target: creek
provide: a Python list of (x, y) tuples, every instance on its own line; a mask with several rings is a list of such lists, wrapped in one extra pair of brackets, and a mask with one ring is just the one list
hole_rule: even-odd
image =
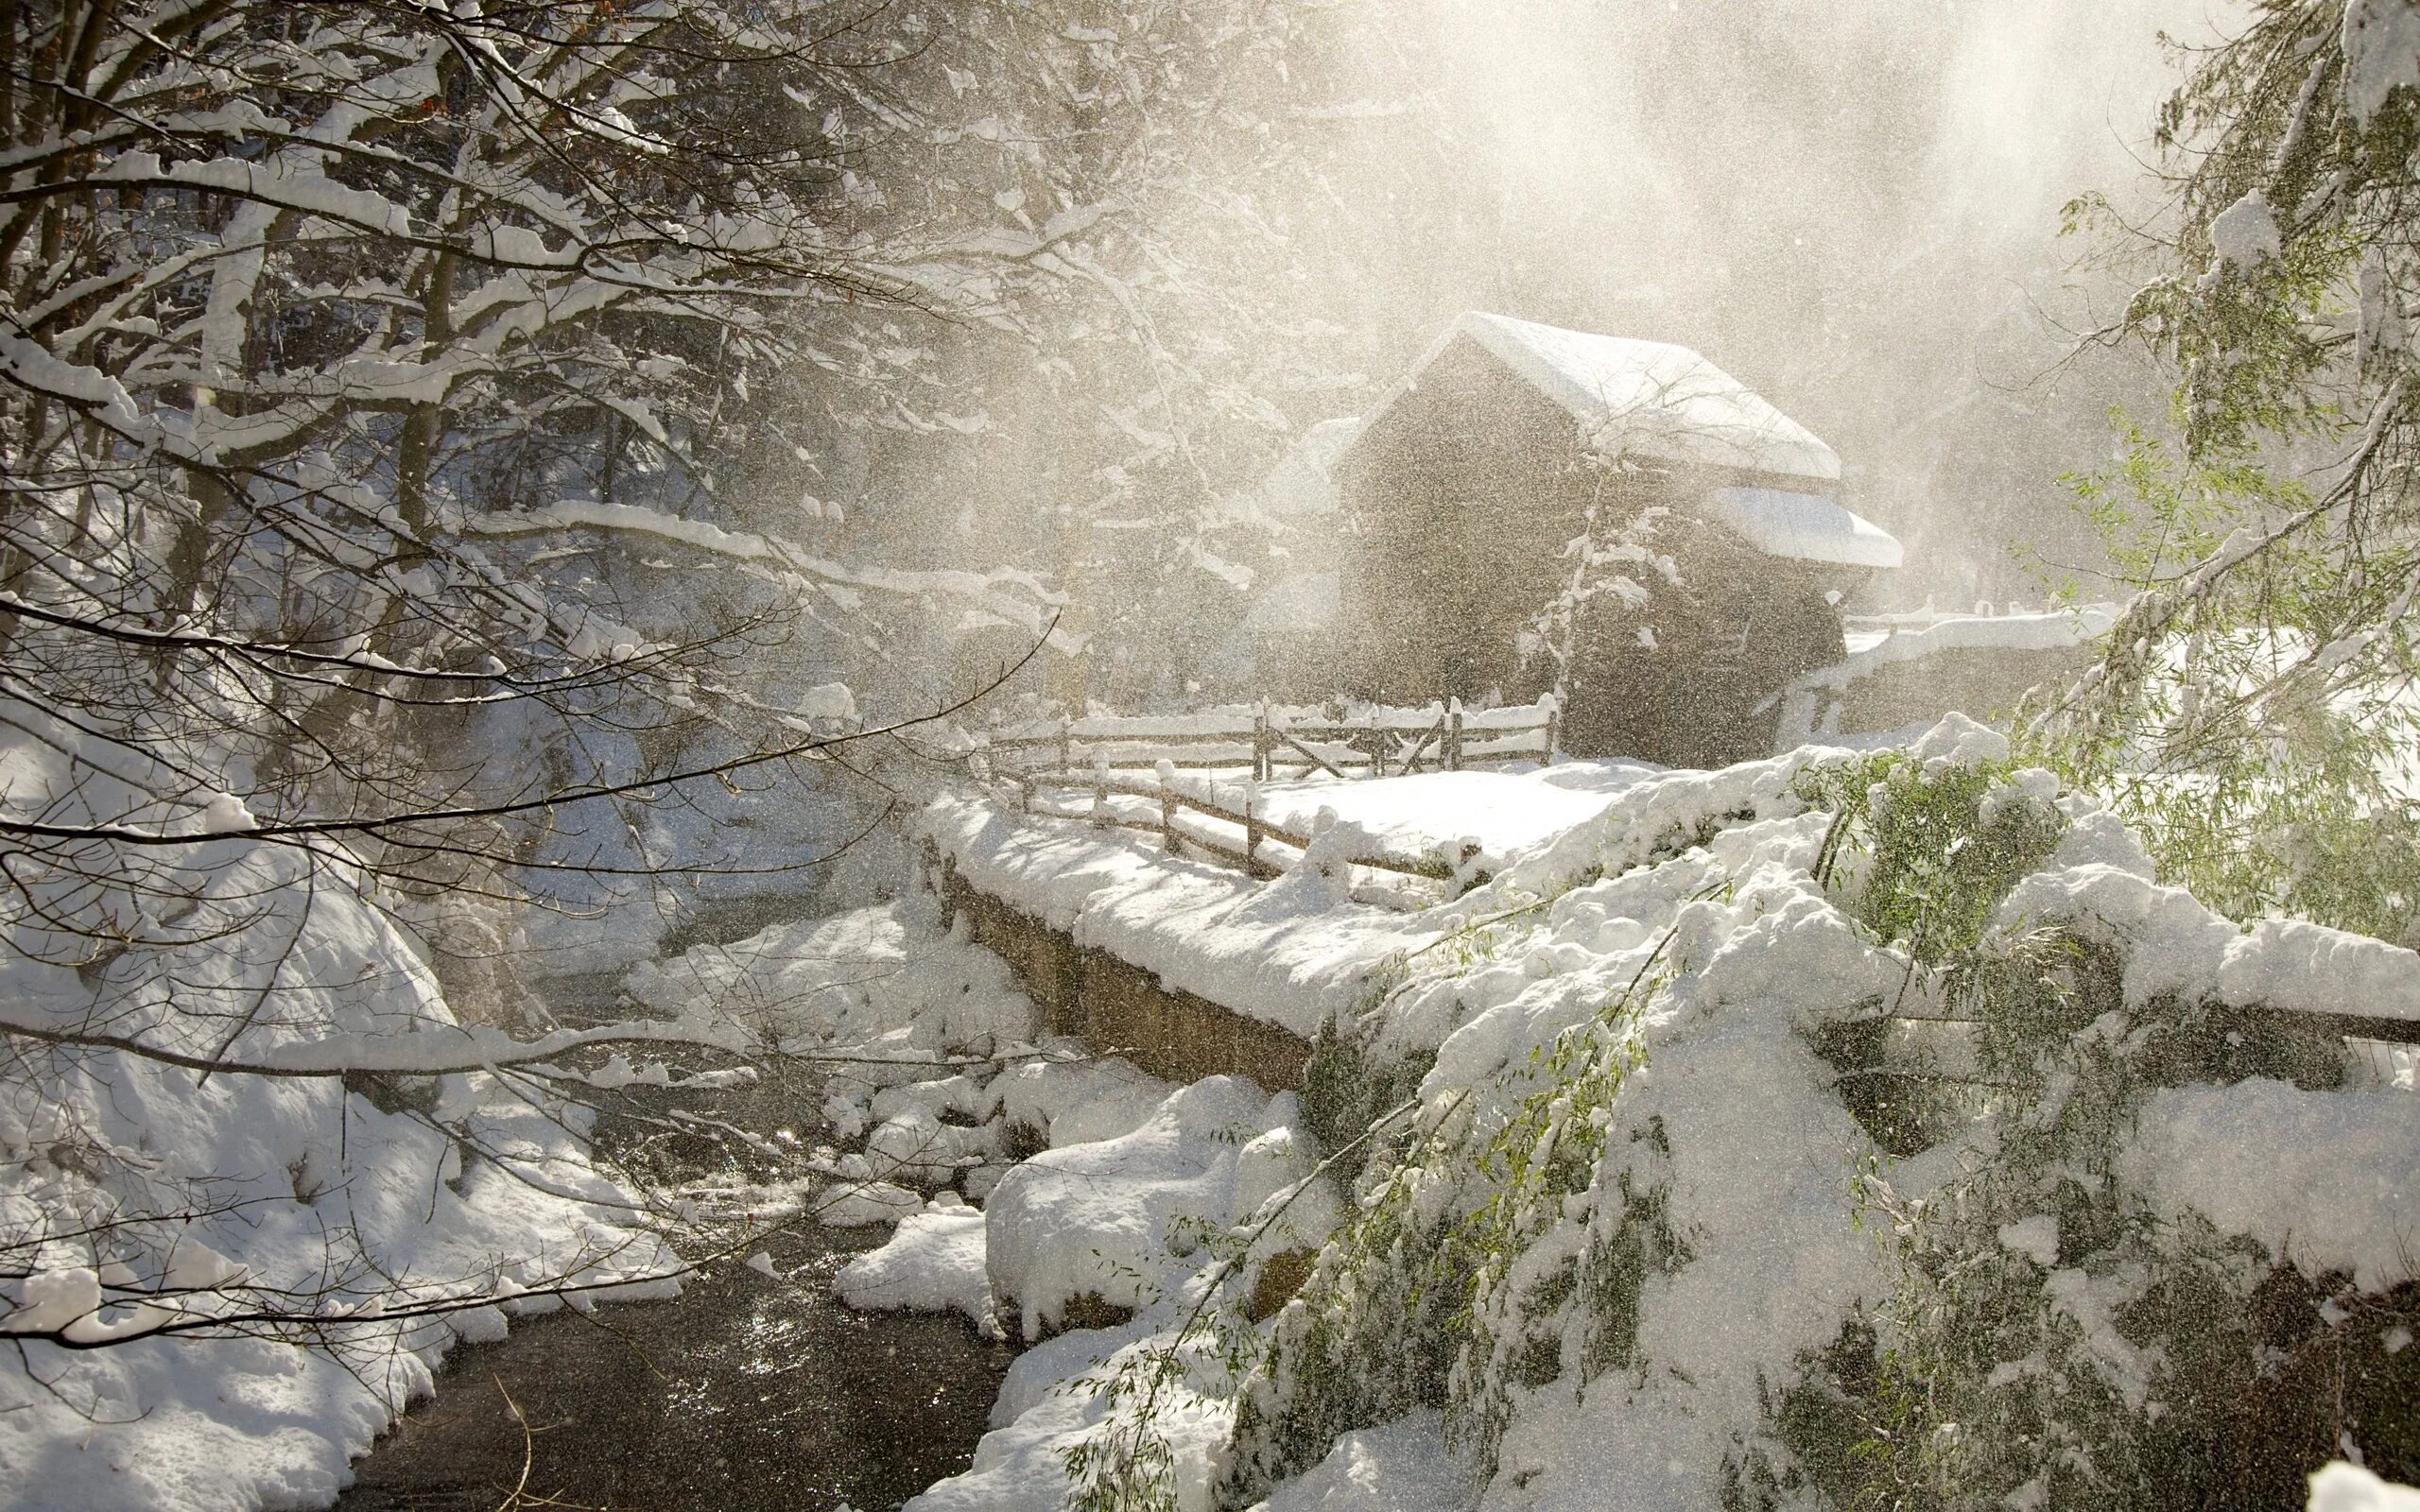
[[(1012, 1353), (957, 1315), (853, 1313), (832, 1297), (831, 1280), (852, 1255), (880, 1244), (886, 1229), (834, 1230), (804, 1224), (768, 1245), (778, 1276), (725, 1263), (688, 1279), (679, 1298), (518, 1318), (504, 1340), (452, 1350), (432, 1398), (422, 1400), (354, 1466), (356, 1483), (337, 1503), (337, 1512), (517, 1512), (543, 1507), (611, 1508), (615, 1512), (882, 1512), (968, 1465)], [(809, 1126), (818, 1119), (804, 1089), (766, 1086), (707, 1099), (718, 1115), (755, 1125)], [(553, 980), (544, 992), (563, 1022), (590, 1022), (612, 1007), (616, 972)], [(704, 939), (731, 940), (796, 913), (752, 902), (717, 910), (667, 943), (673, 952)], [(601, 1146), (618, 1143), (610, 1110), (597, 1129)]]

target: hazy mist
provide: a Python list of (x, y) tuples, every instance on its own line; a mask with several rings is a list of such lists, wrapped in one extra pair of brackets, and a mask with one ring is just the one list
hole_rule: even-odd
[(2075, 268), (2091, 243), (2058, 236), (2062, 203), (2093, 188), (2135, 210), (2156, 205), (2147, 146), (2156, 107), (2178, 75), (2157, 38), (2208, 39), (2224, 14), (2201, 0), (1918, 0), (1571, 3), (1424, 0), (1415, 28), (1362, 38), (1374, 90), (1388, 77), (1412, 81), (1443, 139), (1432, 152), (1380, 123), (1361, 134), (1362, 171), (1336, 182), (1383, 222), (1385, 203), (1434, 195), (1463, 208), (1455, 240), (1348, 249), (1358, 268), (1394, 265), (1344, 298), (1342, 318), (1400, 364), (1461, 307), (1694, 346), (1834, 443), (1846, 464), (1845, 502), (1901, 535), (1910, 553), (1887, 599), (2035, 596), (2004, 547), (2020, 537), (2066, 560), (2090, 556), (2055, 477), (2107, 455), (2111, 404), (2159, 416), (2164, 387), (2137, 353), (2095, 350), (2062, 367), (2077, 333), (2109, 319), (2127, 291), (2122, 276)]

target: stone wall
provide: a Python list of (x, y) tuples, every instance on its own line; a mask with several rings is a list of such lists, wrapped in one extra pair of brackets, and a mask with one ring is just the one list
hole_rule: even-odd
[(1042, 1012), (1047, 1032), (1080, 1037), (1098, 1053), (1122, 1055), (1147, 1073), (1183, 1083), (1219, 1074), (1245, 1075), (1270, 1091), (1297, 1088), (1311, 1045), (1295, 1034), (1241, 1015), (1190, 992), (1168, 988), (1152, 974), (1100, 950), (1084, 947), (1048, 924), (975, 888), (944, 860), (935, 867), (944, 907), (967, 919), (974, 940), (1002, 957)]

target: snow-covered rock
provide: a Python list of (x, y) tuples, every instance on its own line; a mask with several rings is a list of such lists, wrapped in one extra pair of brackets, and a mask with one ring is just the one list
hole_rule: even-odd
[(863, 1310), (959, 1311), (979, 1326), (989, 1326), (993, 1316), (986, 1267), (985, 1212), (945, 1194), (923, 1211), (904, 1215), (889, 1243), (852, 1261), (835, 1277), (835, 1292), (849, 1306)]
[[(989, 1267), (993, 1289), (1004, 1309), (1013, 1307), (1028, 1340), (1056, 1329), (1073, 1300), (1091, 1297), (1114, 1308), (1137, 1310), (1174, 1294), (1176, 1283), (1199, 1265), (1183, 1263), (1201, 1250), (1207, 1236), (1252, 1216), (1277, 1189), (1308, 1174), (1299, 1158), (1310, 1137), (1292, 1126), (1299, 1109), (1290, 1093), (1273, 1098), (1243, 1078), (1218, 1075), (1177, 1091), (1136, 1128), (1115, 1138), (1046, 1151), (1011, 1171), (990, 1197)], [(1329, 1196), (1287, 1216), (1308, 1224), (1338, 1211)], [(1314, 1242), (1325, 1236), (1321, 1229), (1303, 1235)]]

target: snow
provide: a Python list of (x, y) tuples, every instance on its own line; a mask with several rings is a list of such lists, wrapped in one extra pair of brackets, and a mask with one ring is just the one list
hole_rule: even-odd
[[(1877, 1249), (1859, 1229), (1848, 1173), (1872, 1146), (1828, 1089), (1829, 1074), (1799, 1039), (1790, 998), (1737, 1003), (1689, 1035), (1677, 1022), (1651, 1035), (1653, 1059), (1624, 1093), (1616, 1137), (1661, 1121), (1673, 1148), (1670, 1214), (1693, 1251), (1688, 1264), (1648, 1282), (1640, 1307), (1638, 1376), (1607, 1378), (1582, 1396), (1568, 1378), (1529, 1400), (1503, 1443), (1487, 1507), (1653, 1508), (1720, 1505), (1722, 1454), (1734, 1431), (1756, 1420), (1764, 1383), (1782, 1376), (1801, 1354), (1827, 1344), (1852, 1306), (1881, 1295), (1885, 1278)], [(1830, 983), (1810, 983), (1809, 1002), (1830, 1002)]]
[[(696, 1022), (743, 1028), (754, 1040), (823, 1063), (829, 1091), (821, 1109), (836, 1139), (856, 1148), (820, 1146), (809, 1154), (813, 1180), (785, 1193), (731, 1193), (722, 1205), (768, 1216), (804, 1213), (838, 1228), (897, 1224), (912, 1216), (952, 1212), (960, 1201), (983, 1201), (1010, 1167), (1006, 1152), (1014, 1139), (1034, 1137), (1052, 1147), (1121, 1136), (1144, 1122), (1173, 1090), (1119, 1057), (1097, 1056), (1079, 1040), (1037, 1036), (1037, 1015), (1002, 961), (948, 926), (931, 895), (919, 893), (896, 902), (770, 928), (742, 942), (697, 947), (671, 961), (643, 964), (627, 973), (623, 988), (643, 1006)], [(969, 1221), (961, 1214), (930, 1223), (878, 1273), (910, 1289), (939, 1283), (938, 1229)]]
[(2278, 226), (2265, 195), (2256, 186), (2212, 219), (2210, 233), (2218, 267), (2239, 272), (2281, 256), (2282, 244)]
[(2263, 919), (2245, 929), (2203, 905), (2185, 890), (2159, 885), (2135, 864), (2096, 861), (2038, 871), (2020, 882), (2001, 904), (1996, 921), (2012, 931), (2056, 921), (2086, 939), (2126, 948), (2125, 990), (2130, 1005), (2163, 995), (2208, 999), (2233, 1005), (2410, 1022), (2420, 1020), (2420, 953), (2386, 942), (2297, 920)]
[(1340, 1437), (1328, 1456), (1310, 1470), (1278, 1487), (1251, 1512), (1458, 1512), (1477, 1505), (1481, 1486), (1471, 1468), (1457, 1458), (1446, 1444), (1441, 1413), (1426, 1408), (1391, 1424), (1351, 1432)]
[[(1413, 1506), (1564, 1509), (1719, 1504), (1726, 1456), (1766, 1430), (1771, 1387), (1891, 1285), (1884, 1249), (1863, 1227), (1854, 1175), (1879, 1157), (1807, 1042), (1810, 1026), (1863, 1013), (1908, 984), (1907, 958), (1864, 936), (1809, 874), (1830, 819), (1792, 792), (1805, 765), (1841, 753), (1811, 748), (1709, 773), (1607, 766), (1261, 788), (1271, 808), (1328, 807), (1327, 833), (1350, 823), (1405, 844), (1453, 829), (1502, 792), (1497, 833), (1535, 821), (1495, 879), (1458, 900), (1379, 922), (1400, 940), (1399, 976), (1384, 1002), (1340, 1010), (1375, 1057), (1434, 1056), (1417, 1094), (1426, 1118), (1493, 1128), (1535, 1083), (1541, 1055), (1577, 1032), (1610, 1034), (1630, 1057), (1592, 1182), (1511, 1263), (1485, 1317), (1622, 1212), (1628, 1194), (1656, 1189), (1688, 1256), (1642, 1281), (1634, 1364), (1579, 1385), (1572, 1333), (1556, 1381), (1511, 1391), (1497, 1470), (1482, 1490), (1426, 1415), (1345, 1435), (1311, 1470), (1270, 1491), (1264, 1510)], [(986, 1219), (989, 1295), (1032, 1335), (1087, 1295), (1133, 1311), (1124, 1326), (1051, 1337), (1012, 1370), (973, 1467), (912, 1504), (921, 1508), (1060, 1507), (1070, 1493), (1063, 1457), (1119, 1422), (1108, 1375), (1173, 1348), (1184, 1364), (1162, 1400), (1180, 1507), (1206, 1507), (1236, 1400), (1210, 1336), (1176, 1332), (1220, 1250), (1205, 1239), (1269, 1211), (1315, 1159), (1288, 1098), (1222, 1076), (1171, 1092), (1121, 1130), (1057, 1146), (1000, 1177)], [(2156, 1091), (2120, 1152), (2118, 1178), (2155, 1215), (2196, 1212), (2310, 1269), (2343, 1268), (2366, 1288), (2399, 1280), (2414, 1241), (2410, 1172), (2420, 1171), (2420, 1104), (2399, 1087), (2315, 1091), (2257, 1080)], [(2131, 1001), (2172, 991), (2235, 1004), (2401, 1016), (2420, 991), (2420, 957), (2394, 946), (2283, 920), (2241, 928), (2154, 881), (2143, 850), (2112, 817), (2042, 773), (2018, 773), (1991, 801), (2046, 803), (2068, 827), (2039, 872), (2018, 885), (1996, 919), (2011, 930), (2050, 919), (2122, 946)], [(1242, 918), (1283, 919), (1293, 958), (1356, 958), (1375, 943), (1367, 909), (1299, 874), (1256, 885), (1063, 821), (1026, 821), (953, 799), (925, 821), (972, 882), (1168, 976), (1217, 988)], [(2105, 1375), (2131, 1400), (2146, 1389), (2149, 1359), (2110, 1327), (2122, 1290), (2107, 1277), (2060, 1265), (2061, 1224), (2043, 1212), (2001, 1225), (1997, 1243), (2042, 1267), (2049, 1304), (2076, 1321)], [(2008, 759), (2005, 737), (1954, 715), (1910, 738), (1910, 755), (1927, 767)], [(1338, 1204), (1315, 1185), (1291, 1245), (1328, 1231)], [(1640, 981), (1651, 984), (1634, 1014), (1593, 1029)], [(1543, 791), (1562, 791), (1574, 807), (1544, 817)], [(1928, 1189), (1922, 1160), (1907, 1164), (1903, 1190)], [(932, 1092), (934, 1106), (976, 1096), (964, 1084)]]
[[(510, 1163), (470, 1162), (440, 1129), (377, 1111), (333, 1082), (261, 1085), (258, 1078), (222, 1076), (197, 1090), (192, 1074), (107, 1053), (88, 1056), (72, 1095), (104, 1090), (93, 1107), (126, 1110), (102, 1125), (153, 1151), (154, 1176), (208, 1171), (245, 1210), (187, 1224), (156, 1262), (125, 1246), (134, 1263), (61, 1264), (55, 1246), (0, 1318), (11, 1333), (59, 1327), (74, 1341), (125, 1340), (105, 1350), (68, 1354), (37, 1340), (21, 1345), (43, 1389), (19, 1377), (1, 1388), (0, 1459), (13, 1469), (0, 1504), (63, 1512), (135, 1505), (200, 1511), (233, 1504), (325, 1504), (348, 1480), (347, 1462), (390, 1424), (403, 1402), (432, 1388), (436, 1366), (454, 1342), (496, 1337), (506, 1314), (562, 1305), (543, 1296), (395, 1325), (374, 1321), (380, 1309), (475, 1291), (495, 1275), (504, 1290), (652, 1273), (670, 1262), (653, 1241), (623, 1228), (608, 1205), (631, 1198), (590, 1172), (584, 1152), (553, 1114), (534, 1113), (483, 1082), (464, 1137)], [(274, 1308), (276, 1288), (312, 1289), (325, 1266), (343, 1267), (351, 1241), (386, 1271), (385, 1281), (345, 1288), (334, 1301), (357, 1311), (327, 1331), (334, 1355), (263, 1340), (128, 1337), (250, 1297)], [(12, 1108), (0, 1144), (19, 1151), (37, 1131), (16, 1124)], [(154, 1288), (221, 1288), (148, 1307)], [(14, 1184), (0, 1199), (14, 1221), (30, 1193)], [(42, 1179), (43, 1161), (17, 1161), (20, 1178)]]
[[(1294, 1127), (1299, 1109), (1291, 1092), (1270, 1096), (1243, 1077), (1213, 1076), (1173, 1092), (1138, 1128), (1117, 1138), (1045, 1152), (1011, 1170), (988, 1202), (990, 1285), (1002, 1309), (1015, 1308), (1026, 1339), (1056, 1329), (1068, 1303), (1084, 1296), (1133, 1310), (1169, 1297), (1199, 1263), (1182, 1263), (1201, 1246), (1201, 1226), (1221, 1230), (1246, 1219), (1277, 1186), (1266, 1165), (1290, 1181), (1309, 1175), (1309, 1136)], [(1322, 1241), (1340, 1207), (1332, 1193), (1287, 1211), (1288, 1248)], [(1285, 1138), (1261, 1143), (1263, 1137), (1283, 1130)]]
[(2386, 1482), (2362, 1467), (2337, 1460), (2311, 1475), (2308, 1512), (2420, 1512), (2420, 1489)]
[[(186, 1509), (327, 1503), (346, 1481), (348, 1458), (367, 1450), (458, 1341), (494, 1337), (508, 1315), (565, 1305), (544, 1292), (564, 1282), (631, 1295), (667, 1295), (670, 1254), (631, 1220), (637, 1196), (591, 1164), (577, 1108), (474, 1067), (507, 1041), (491, 1026), (461, 1023), (412, 938), (376, 906), (370, 880), (337, 861), (216, 838), (161, 851), (144, 875), (112, 872), (93, 907), (121, 900), (140, 939), (109, 969), (106, 1020), (95, 1017), (96, 977), (35, 918), (20, 914), (0, 964), (0, 1003), (15, 1029), (107, 1033), (171, 1055), (305, 1070), (378, 1064), (425, 1078), (403, 1083), (418, 1108), (389, 1112), (334, 1075), (198, 1074), (122, 1050), (63, 1046), (19, 1057), (0, 1082), (0, 1228), (25, 1240), (26, 1274), (0, 1282), (0, 1329), (17, 1364), (0, 1377), (0, 1507)], [(116, 775), (137, 759), (70, 736), (17, 706), (22, 737), (0, 745), (0, 786), (10, 813), (100, 824), (182, 810), (206, 834), (250, 826), (249, 811), (220, 781), (163, 799)], [(158, 1332), (248, 1310), (301, 1313), (327, 1347)], [(147, 917), (164, 896), (182, 902), (182, 927)], [(31, 1334), (53, 1331), (105, 1349), (67, 1350)], [(407, 1316), (502, 1293), (505, 1303)], [(52, 885), (27, 873), (37, 900)]]
[(842, 1176), (838, 1193), (816, 1204), (813, 1216), (828, 1227), (846, 1228), (889, 1226), (921, 1211), (925, 1201), (914, 1192), (901, 1186), (858, 1175)]
[(1104, 950), (1158, 976), (1164, 984), (1308, 1038), (1331, 1013), (1348, 1008), (1360, 993), (1369, 970), (1390, 953), (1424, 942), (1432, 933), (1383, 908), (1357, 904), (1292, 918), (1250, 912), (1260, 886), (1233, 869), (1163, 856), (1156, 843), (1076, 822), (1022, 816), (983, 799), (943, 796), (925, 810), (918, 827), (977, 889), (1011, 903), (1083, 945)]
[(625, 975), (623, 988), (645, 1008), (694, 1021), (707, 1014), (773, 1037), (789, 1054), (863, 1057), (869, 1063), (848, 1064), (849, 1077), (873, 1090), (923, 1081), (933, 1071), (946, 1069), (952, 1047), (1020, 1042), (1032, 1033), (1035, 1012), (999, 958), (960, 939), (941, 936), (910, 905), (901, 902), (773, 927), (738, 943), (697, 947), (671, 961), (642, 963)]
[[(1073, 1449), (1102, 1435), (1115, 1408), (1108, 1393), (1086, 1388), (1167, 1345), (1166, 1336), (1144, 1330), (1117, 1330), (1071, 1334), (1050, 1342), (1070, 1347), (1045, 1357), (1066, 1375), (1010, 1421), (983, 1436), (967, 1471), (939, 1483), (905, 1504), (901, 1512), (1065, 1512), (1071, 1485), (1064, 1457)], [(1196, 1346), (1184, 1350), (1178, 1383), (1163, 1391), (1152, 1414), (1151, 1428), (1171, 1452), (1169, 1486), (1176, 1512), (1213, 1512), (1212, 1494), (1234, 1418), (1231, 1404), (1201, 1389), (1221, 1371), (1215, 1351)], [(1156, 1320), (1172, 1331), (1174, 1320), (1164, 1308)]]
[(1855, 684), (1892, 667), (1950, 653), (1987, 651), (2052, 654), (2078, 651), (2114, 626), (2118, 613), (2113, 605), (2085, 605), (2068, 611), (1936, 616), (1914, 627), (1851, 632), (1846, 638), (1846, 654), (1841, 662), (1802, 674), (1775, 696), (1781, 706), (1774, 748), (1784, 751), (1811, 739), (1864, 747), (1904, 744), (1919, 732), (1919, 726), (1890, 732), (1843, 733), (1827, 726), (1838, 723), (1837, 698)]
[(2156, 1092), (2141, 1112), (2135, 1135), (2120, 1158), (2121, 1177), (2151, 1195), (2156, 1209), (2170, 1219), (2187, 1210), (2201, 1213), (2223, 1232), (2248, 1234), (2314, 1276), (2335, 1269), (2349, 1272), (2364, 1292), (2407, 1280), (2420, 1231), (2420, 1099), (2397, 1088), (2308, 1091), (2273, 1079), (2255, 1078), (2230, 1085), (2172, 1088)]
[(1924, 627), (1892, 633), (1872, 641), (1839, 662), (1803, 675), (1798, 684), (1841, 689), (1891, 664), (1923, 659), (1952, 650), (2059, 650), (2080, 646), (2108, 630), (2116, 622), (2115, 610), (2105, 606), (2084, 606), (2074, 611), (1945, 617)]
[(1262, 782), (1256, 810), (1295, 833), (1307, 833), (1320, 811), (1332, 812), (1340, 823), (1357, 826), (1387, 852), (1422, 856), (1468, 837), (1478, 842), (1483, 863), (1489, 866), (1598, 816), (1613, 799), (1613, 792), (1580, 790), (1546, 780), (1553, 770), (1528, 773), (1468, 770), (1359, 781), (1319, 780)]
[(1597, 872), (1612, 878), (1663, 852), (1685, 850), (1699, 829), (1725, 816), (1745, 815), (1759, 818), (1796, 816), (1805, 809), (1790, 788), (1803, 765), (1821, 757), (1821, 747), (1805, 747), (1786, 755), (1713, 771), (1682, 769), (1624, 776), (1625, 793), (1597, 817), (1515, 857), (1497, 874), (1496, 886), (1547, 895)]
[(2345, 103), (2357, 121), (2365, 128), (2396, 89), (2420, 85), (2420, 7), (2408, 0), (2350, 0), (2343, 12), (2340, 42), (2346, 67), (2343, 88)]
[(1948, 765), (1977, 763), (1996, 763), (2008, 761), (2011, 749), (2007, 737), (1964, 714), (1953, 713), (1944, 717), (1909, 746), (1909, 756), (1923, 766), (1928, 778)]
[(1761, 552), (1772, 557), (1858, 567), (1894, 569), (1904, 562), (1901, 542), (1880, 527), (1824, 496), (1772, 489), (1725, 488), (1712, 490), (1698, 507), (1707, 519), (1730, 528)]
[(1464, 312), (1373, 410), (1363, 429), (1375, 425), (1388, 407), (1416, 386), (1424, 369), (1456, 341), (1466, 338), (1478, 344), (1572, 416), (1592, 450), (1606, 455), (1633, 455), (1663, 460), (1838, 481), (1841, 460), (1830, 447), (1703, 357), (1687, 349), (1668, 344), (1574, 331), (1482, 312)]
[(889, 1243), (850, 1262), (835, 1278), (835, 1292), (849, 1306), (862, 1310), (958, 1311), (981, 1327), (991, 1324), (991, 1293), (985, 1266), (987, 1235), (985, 1211), (957, 1201), (904, 1215)]
[(2037, 1214), (2031, 1217), (2003, 1225), (1997, 1230), (1996, 1237), (2001, 1246), (2026, 1256), (2046, 1268), (2054, 1264), (2058, 1255), (2060, 1226), (2055, 1214)]

